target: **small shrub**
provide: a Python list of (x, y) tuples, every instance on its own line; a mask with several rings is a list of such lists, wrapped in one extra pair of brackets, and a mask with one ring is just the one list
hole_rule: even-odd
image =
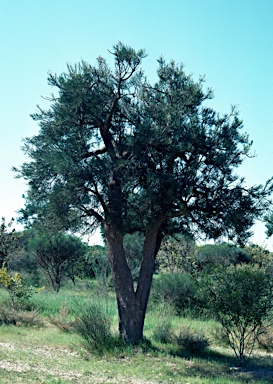
[(41, 318), (37, 310), (28, 311), (18, 310), (17, 310), (13, 308), (1, 308), (0, 311), (0, 323), (7, 325), (24, 326), (34, 326), (39, 327), (39, 328), (44, 326), (44, 323)]
[(258, 337), (258, 343), (259, 347), (260, 347), (268, 352), (273, 352), (273, 328), (269, 326), (268, 327), (264, 327), (264, 329)]
[(59, 314), (57, 316), (49, 315), (49, 321), (54, 325), (61, 331), (64, 332), (72, 332), (74, 329), (74, 321), (69, 321), (69, 309), (65, 301), (61, 305), (59, 312)]
[(74, 330), (83, 338), (84, 344), (87, 350), (101, 354), (114, 347), (114, 338), (111, 333), (111, 323), (110, 319), (107, 315), (106, 311), (97, 303), (86, 303), (76, 307), (75, 311), (77, 315), (74, 325)]
[(172, 323), (168, 320), (170, 319), (163, 319), (165, 320), (161, 320), (158, 324), (157, 323), (153, 330), (152, 336), (154, 340), (163, 344), (167, 344), (172, 342), (174, 338), (174, 336), (171, 324)]
[(225, 270), (218, 270), (214, 275), (204, 277), (202, 290), (204, 297), (210, 311), (215, 318), (222, 326), (230, 347), (232, 348), (241, 365), (245, 364), (246, 360), (252, 353), (254, 346), (263, 330), (264, 323), (269, 320), (273, 307), (273, 286), (271, 274), (265, 269), (249, 265), (227, 267)]
[(209, 347), (209, 342), (205, 335), (196, 331), (194, 331), (189, 327), (182, 327), (177, 338), (177, 344), (181, 347), (188, 351), (192, 354), (197, 353), (202, 353), (205, 349)]
[(212, 329), (211, 334), (211, 335), (214, 340), (218, 345), (223, 345), (221, 346), (228, 347), (229, 345), (229, 340), (227, 335), (225, 331), (221, 325), (219, 324), (218, 324)]
[(28, 286), (22, 278), (20, 274), (16, 272), (12, 275), (10, 274), (5, 266), (5, 261), (0, 269), (0, 282), (8, 293), (12, 303), (12, 307), (19, 309), (34, 293), (40, 291), (44, 289), (44, 287), (35, 290), (32, 286)]

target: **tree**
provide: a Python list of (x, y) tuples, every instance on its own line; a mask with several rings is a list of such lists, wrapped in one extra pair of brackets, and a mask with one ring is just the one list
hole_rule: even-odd
[(244, 249), (244, 250), (249, 256), (250, 262), (255, 265), (262, 267), (268, 268), (273, 266), (273, 253), (268, 251), (266, 248), (257, 244), (249, 243)]
[(58, 292), (60, 289), (63, 278), (67, 277), (71, 278), (74, 283), (77, 272), (77, 266), (84, 261), (84, 256), (86, 252), (86, 246), (78, 238), (60, 233), (49, 236), (47, 232), (43, 235), (37, 235), (32, 239), (30, 247), (35, 253), (37, 258), (38, 263), (41, 268), (46, 274), (54, 290)]
[[(243, 242), (248, 236), (255, 217), (261, 214), (266, 205), (267, 190), (262, 186), (247, 188), (234, 172), (248, 153), (250, 145), (247, 135), (241, 132), (242, 124), (235, 109), (228, 115), (221, 116), (203, 103), (212, 97), (212, 91), (203, 92), (203, 78), (196, 82), (184, 73), (183, 66), (172, 61), (168, 64), (162, 57), (158, 61), (157, 82), (151, 85), (139, 67), (146, 53), (118, 43), (113, 47), (114, 67), (110, 68), (104, 59), (99, 57), (95, 66), (82, 62), (74, 66), (68, 65), (66, 73), (59, 75), (49, 74), (48, 83), (57, 89), (58, 95), (51, 95), (49, 110), (39, 109), (32, 117), (40, 125), (40, 133), (25, 140), (24, 150), (32, 160), (23, 164), (17, 174), (29, 182), (25, 208), (22, 212), (22, 220), (34, 221), (51, 219), (55, 225), (80, 231), (93, 229), (99, 225), (103, 225), (106, 244), (117, 297), (120, 335), (129, 343), (135, 343), (142, 339), (144, 322), (156, 257), (164, 235), (173, 232), (202, 233), (211, 238), (223, 236)], [(141, 265), (136, 288), (126, 258), (123, 242), (124, 236), (135, 232), (144, 233)]]
[(8, 229), (12, 226), (14, 219), (12, 219), (10, 223), (6, 224), (6, 221), (4, 217), (2, 217), (0, 227), (0, 265), (7, 261), (8, 258), (11, 254), (13, 252), (17, 249), (18, 249), (19, 245), (18, 237), (16, 235), (15, 229), (12, 229), (9, 233)]
[(250, 257), (245, 249), (238, 247), (233, 244), (221, 243), (223, 244), (207, 244), (199, 247), (197, 251), (195, 263), (196, 264), (196, 268), (199, 272), (203, 271), (206, 273), (211, 274), (216, 269), (220, 267), (225, 268), (230, 265), (235, 265), (250, 262)]

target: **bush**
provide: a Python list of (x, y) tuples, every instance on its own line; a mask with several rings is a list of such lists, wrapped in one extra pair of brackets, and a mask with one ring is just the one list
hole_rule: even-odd
[(153, 331), (152, 336), (154, 340), (163, 344), (167, 344), (172, 342), (174, 338), (174, 336), (170, 320), (168, 319), (163, 319), (154, 327)]
[(49, 315), (49, 321), (54, 325), (61, 331), (64, 332), (72, 332), (74, 329), (74, 321), (69, 321), (69, 309), (65, 301), (61, 305), (59, 312), (59, 314), (57, 316)]
[(5, 262), (0, 269), (0, 282), (8, 293), (12, 303), (12, 307), (17, 309), (21, 308), (24, 303), (35, 293), (40, 291), (44, 289), (44, 287), (35, 290), (32, 286), (28, 286), (22, 278), (20, 274), (16, 272), (12, 275), (10, 274), (5, 266)]
[(177, 273), (169, 274), (165, 273), (154, 279), (151, 295), (153, 301), (158, 303), (164, 301), (164, 302), (172, 305), (177, 313), (180, 314), (184, 311), (188, 309), (192, 309), (196, 303), (196, 296), (197, 288), (195, 280), (187, 273)]
[(205, 349), (209, 347), (209, 342), (205, 335), (202, 333), (193, 330), (189, 327), (182, 327), (177, 338), (177, 344), (181, 347), (188, 351), (192, 354), (198, 353), (202, 353)]
[(242, 365), (245, 363), (246, 356), (250, 356), (253, 350), (255, 343), (263, 330), (263, 325), (268, 319), (273, 307), (273, 284), (271, 275), (264, 269), (248, 265), (231, 266), (225, 270), (220, 270), (212, 276), (208, 276), (204, 279), (203, 286), (203, 293), (209, 309), (215, 318), (222, 326), (228, 340), (230, 346)]
[(259, 347), (263, 348), (264, 349), (268, 352), (273, 352), (273, 328), (269, 326), (268, 326), (266, 327), (265, 327), (258, 337), (258, 341)]
[(20, 310), (16, 310), (13, 308), (6, 308), (2, 307), (0, 310), (0, 323), (7, 325), (24, 326), (34, 326), (39, 327), (39, 328), (44, 326), (44, 324), (37, 310), (27, 311)]
[(90, 303), (85, 303), (80, 306), (79, 305), (75, 308), (76, 318), (74, 325), (75, 332), (83, 338), (84, 344), (87, 350), (101, 354), (114, 347), (114, 338), (111, 332), (111, 321), (109, 317), (106, 310), (100, 305), (91, 301)]

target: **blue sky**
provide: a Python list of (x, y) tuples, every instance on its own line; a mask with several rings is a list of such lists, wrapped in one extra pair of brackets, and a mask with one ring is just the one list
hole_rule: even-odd
[[(47, 72), (60, 73), (66, 70), (66, 63), (77, 63), (82, 59), (93, 63), (100, 54), (111, 61), (111, 56), (108, 51), (119, 40), (137, 49), (145, 48), (148, 54), (142, 65), (149, 79), (154, 80), (157, 66), (157, 58), (162, 55), (166, 59), (184, 63), (186, 73), (191, 74), (197, 79), (201, 75), (206, 75), (206, 86), (214, 90), (215, 97), (210, 104), (219, 112), (229, 112), (232, 105), (237, 105), (244, 123), (245, 130), (253, 141), (253, 150), (256, 154), (255, 158), (246, 161), (239, 171), (240, 175), (245, 176), (247, 185), (263, 183), (273, 175), (273, 8), (273, 0), (134, 0), (0, 0), (0, 130), (1, 134), (0, 169), (1, 184), (0, 191), (0, 216), (4, 216), (9, 220), (24, 203), (21, 195), (27, 190), (23, 180), (15, 179), (10, 167), (18, 166), (27, 159), (21, 150), (22, 138), (31, 136), (38, 132), (38, 128), (29, 115), (36, 111), (36, 104), (47, 107), (47, 103), (41, 96), (49, 96), (52, 91), (47, 84)], [(258, 224), (254, 227), (255, 235), (252, 240), (273, 250), (273, 239), (266, 240), (263, 224)]]

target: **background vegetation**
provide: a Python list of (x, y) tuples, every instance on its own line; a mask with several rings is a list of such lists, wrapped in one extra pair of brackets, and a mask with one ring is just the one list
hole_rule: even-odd
[[(132, 383), (180, 383), (239, 383), (250, 382), (269, 383), (273, 373), (272, 355), (273, 349), (272, 304), (272, 281), (273, 261), (272, 254), (261, 247), (251, 244), (243, 248), (227, 244), (197, 246), (192, 240), (184, 237), (170, 238), (165, 241), (159, 253), (144, 329), (144, 340), (138, 345), (127, 346), (120, 338), (118, 332), (118, 316), (114, 290), (105, 248), (101, 246), (89, 246), (78, 239), (74, 242), (85, 251), (79, 259), (75, 258), (74, 279), (67, 273), (63, 274), (60, 289), (56, 290), (46, 270), (39, 264), (39, 257), (33, 244), (41, 238), (28, 231), (10, 234), (8, 228), (2, 234), (18, 245), (11, 247), (5, 258), (5, 264), (2, 268), (0, 296), (0, 354), (1, 358), (0, 371), (5, 383), (17, 382), (19, 378), (25, 382), (34, 382), (39, 378), (41, 383), (73, 383), (125, 382), (130, 379)], [(141, 248), (142, 237), (137, 234), (126, 242), (128, 260)], [(20, 294), (16, 295), (16, 287), (8, 282), (15, 276), (20, 278)], [(11, 298), (10, 292), (15, 289), (16, 306)], [(68, 252), (68, 260), (74, 260)], [(46, 355), (44, 362), (39, 357)], [(37, 373), (36, 364), (40, 367)]]

